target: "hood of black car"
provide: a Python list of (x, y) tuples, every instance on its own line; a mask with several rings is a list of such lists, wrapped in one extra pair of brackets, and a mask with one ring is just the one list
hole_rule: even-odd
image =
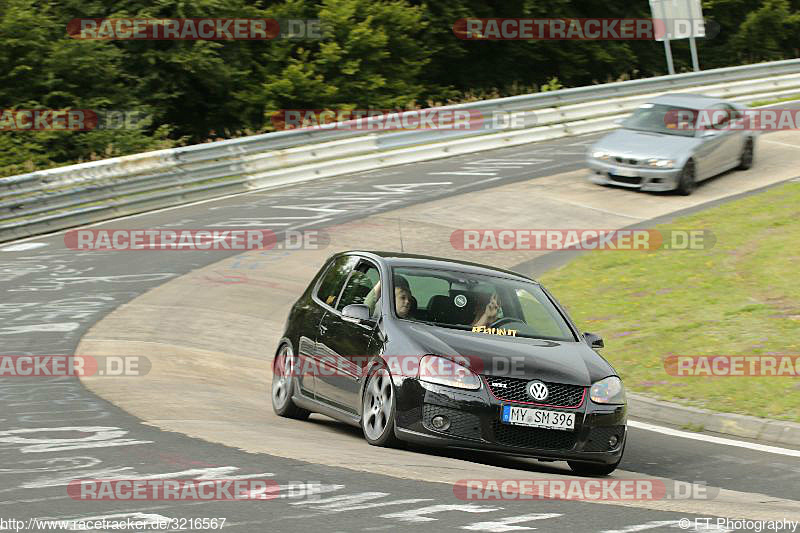
[(594, 382), (616, 373), (610, 365), (584, 342), (572, 342), (494, 335), (441, 327), (418, 323), (405, 323), (401, 325), (425, 353), (446, 356), (461, 356), (470, 361), (470, 365), (477, 374), (512, 377), (524, 379), (538, 379), (551, 382), (588, 386)]

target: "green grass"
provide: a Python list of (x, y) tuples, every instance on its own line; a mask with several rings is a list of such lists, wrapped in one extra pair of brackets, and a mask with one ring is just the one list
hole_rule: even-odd
[(795, 101), (800, 100), (800, 94), (786, 97), (772, 99), (768, 99), (751, 102), (748, 107), (757, 107), (779, 103), (786, 102)]
[(670, 355), (725, 355), (800, 354), (800, 183), (789, 183), (767, 191), (661, 225), (656, 229), (707, 229), (716, 235), (716, 244), (709, 250), (663, 251), (590, 251), (567, 265), (542, 277), (542, 281), (564, 303), (582, 330), (603, 335), (606, 347), (602, 352), (621, 374), (629, 390), (672, 401), (722, 411), (800, 422), (800, 377), (673, 377), (665, 372), (662, 359)]

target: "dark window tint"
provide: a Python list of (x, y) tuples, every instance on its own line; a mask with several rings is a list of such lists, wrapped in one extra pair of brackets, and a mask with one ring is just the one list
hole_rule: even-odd
[[(412, 294), (417, 300), (426, 302), (425, 307), (421, 306), (406, 319), (432, 323), (437, 326), (469, 330), (477, 326), (499, 328), (503, 336), (511, 329), (516, 336), (564, 341), (575, 341), (575, 337), (564, 318), (539, 285), (533, 282), (494, 276), (428, 268), (393, 268), (394, 279), (403, 278), (410, 284)], [(480, 319), (488, 310), (488, 304), (492, 297), (496, 298), (499, 308), (488, 323)]]
[(327, 305), (334, 306), (337, 298), (344, 282), (355, 265), (358, 261), (358, 257), (348, 256), (341, 256), (335, 260), (325, 273), (317, 292), (317, 297)]

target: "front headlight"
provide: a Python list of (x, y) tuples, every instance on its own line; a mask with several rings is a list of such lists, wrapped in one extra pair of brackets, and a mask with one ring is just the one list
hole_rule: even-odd
[(421, 381), (464, 389), (475, 390), (481, 388), (481, 381), (479, 377), (466, 367), (447, 358), (433, 355), (426, 355), (421, 359), (418, 373), (418, 377)]
[(593, 151), (591, 154), (593, 158), (598, 159), (604, 160), (608, 160), (610, 158), (610, 154), (604, 151)]
[(674, 168), (674, 161), (666, 159), (648, 159), (647, 164), (652, 167), (661, 168)]
[(614, 376), (610, 376), (593, 384), (590, 390), (590, 397), (593, 402), (600, 404), (625, 404), (626, 402), (624, 387), (620, 378)]

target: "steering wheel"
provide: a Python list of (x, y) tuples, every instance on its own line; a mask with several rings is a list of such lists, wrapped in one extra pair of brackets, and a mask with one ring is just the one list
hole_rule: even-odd
[(526, 325), (526, 322), (520, 319), (513, 317), (503, 317), (496, 320), (491, 324), (487, 327), (493, 328), (497, 328), (501, 326), (509, 323), (518, 322)]

